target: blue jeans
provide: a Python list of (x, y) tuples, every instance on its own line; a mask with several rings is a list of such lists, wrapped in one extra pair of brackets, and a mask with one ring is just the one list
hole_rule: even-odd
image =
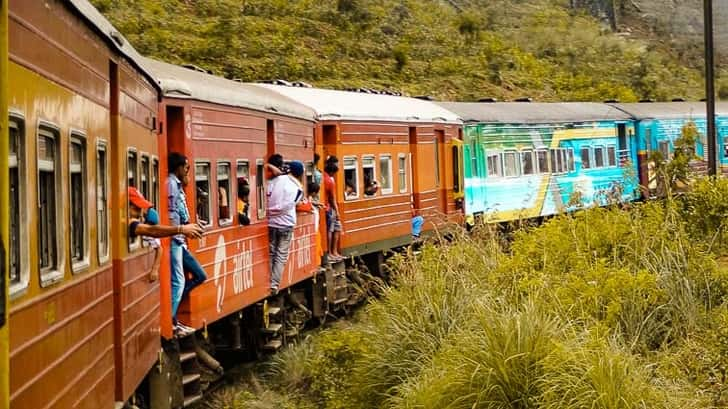
[(269, 227), (269, 248), (270, 256), (269, 260), (271, 275), (271, 288), (277, 288), (280, 284), (282, 273), (288, 260), (291, 238), (292, 238), (293, 228), (283, 228)]
[[(191, 290), (205, 281), (207, 277), (202, 267), (199, 263), (189, 251), (185, 245), (172, 240), (171, 249), (171, 271), (172, 317), (176, 323), (176, 318), (177, 310), (181, 301)], [(185, 271), (192, 274), (192, 280), (186, 280)]]

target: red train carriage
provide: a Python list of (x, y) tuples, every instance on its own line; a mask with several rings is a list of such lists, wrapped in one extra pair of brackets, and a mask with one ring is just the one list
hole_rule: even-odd
[[(264, 164), (268, 156), (276, 151), (289, 160), (310, 161), (313, 155), (314, 116), (311, 110), (266, 89), (223, 79), (198, 71), (147, 59), (145, 63), (160, 80), (164, 95), (160, 115), (165, 126), (161, 146), (166, 145), (166, 152), (178, 151), (189, 158), (193, 174), (186, 192), (191, 213), (208, 226), (204, 238), (190, 247), (207, 273), (208, 281), (190, 293), (189, 300), (181, 304), (178, 319), (195, 328), (201, 328), (268, 297), (270, 285), (266, 209), (266, 187)], [(314, 255), (315, 245), (313, 215), (299, 213), (287, 269), (282, 277), (281, 290), (310, 277), (318, 270), (319, 262)], [(249, 210), (250, 225), (241, 225), (236, 214), (238, 182), (244, 180), (250, 185)], [(170, 303), (169, 288), (163, 289), (163, 334), (171, 336), (171, 318), (167, 307)], [(166, 262), (162, 267), (161, 281), (169, 284), (169, 268)], [(167, 214), (165, 204), (161, 204), (163, 218)]]
[[(319, 121), (317, 128), (317, 141), (322, 142), (325, 155), (335, 155), (340, 161), (340, 171), (336, 179), (337, 197), (344, 231), (341, 240), (342, 254), (351, 256), (375, 253), (411, 243), (411, 205), (426, 219), (426, 230), (442, 224), (457, 213), (453, 188), (461, 176), (457, 168), (457, 151), (452, 151), (453, 141), (459, 138), (459, 120), (454, 114), (428, 101), (396, 96), (274, 85), (259, 85), (277, 92), (315, 110)], [(379, 182), (376, 191), (372, 187), (372, 181)], [(345, 194), (347, 184), (354, 193)]]
[(11, 407), (18, 408), (111, 408), (115, 401), (126, 400), (152, 365), (159, 347), (157, 284), (148, 282), (146, 274), (151, 262), (148, 249), (117, 240), (126, 232), (126, 183), (146, 186), (151, 194), (157, 152), (154, 131), (158, 91), (152, 78), (135, 63), (135, 51), (87, 1), (35, 1), (15, 0), (10, 2), (10, 64), (9, 68), (11, 217), (10, 280)]

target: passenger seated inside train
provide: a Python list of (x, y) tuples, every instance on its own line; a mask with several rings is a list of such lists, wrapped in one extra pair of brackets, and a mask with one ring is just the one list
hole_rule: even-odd
[(379, 187), (377, 181), (375, 180), (371, 180), (367, 179), (369, 180), (365, 180), (365, 189), (364, 191), (365, 195), (370, 196), (374, 196), (377, 192)]
[(346, 199), (355, 198), (357, 194), (355, 189), (353, 186), (353, 184), (346, 180), (345, 185), (345, 197)]
[(250, 225), (249, 210), (249, 201), (250, 189), (249, 184), (245, 177), (239, 177), (238, 180), (238, 185), (237, 210), (239, 223), (244, 226)]

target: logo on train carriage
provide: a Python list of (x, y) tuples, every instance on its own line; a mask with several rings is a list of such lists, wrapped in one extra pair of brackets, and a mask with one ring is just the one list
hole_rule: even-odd
[[(252, 240), (241, 240), (237, 242), (235, 252), (229, 259), (227, 255), (227, 244), (223, 235), (219, 235), (215, 251), (214, 272), (214, 284), (217, 290), (216, 299), (216, 305), (218, 313), (222, 312), (226, 292), (227, 276), (229, 271), (232, 275), (233, 287), (233, 294), (237, 295), (254, 286), (253, 275), (253, 247)], [(231, 267), (228, 266), (228, 262), (232, 263)]]
[(311, 226), (306, 226), (301, 229), (300, 237), (296, 237), (295, 231), (292, 235), (289, 253), (288, 265), (286, 266), (289, 284), (293, 281), (293, 274), (296, 269), (301, 269), (311, 264), (313, 250), (311, 240), (313, 229)]

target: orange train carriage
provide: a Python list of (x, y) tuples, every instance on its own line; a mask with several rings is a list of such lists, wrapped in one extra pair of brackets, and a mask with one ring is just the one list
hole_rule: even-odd
[(153, 170), (142, 167), (158, 154), (154, 133), (158, 94), (153, 78), (137, 64), (138, 54), (87, 1), (9, 1), (10, 63), (8, 68), (10, 119), (10, 272), (10, 404), (12, 408), (91, 408), (112, 407), (115, 401), (125, 401), (147, 373), (156, 358), (159, 345), (157, 283), (149, 283), (144, 274), (152, 263), (148, 249), (116, 240), (126, 226), (126, 175), (141, 183), (142, 173), (151, 175)]

